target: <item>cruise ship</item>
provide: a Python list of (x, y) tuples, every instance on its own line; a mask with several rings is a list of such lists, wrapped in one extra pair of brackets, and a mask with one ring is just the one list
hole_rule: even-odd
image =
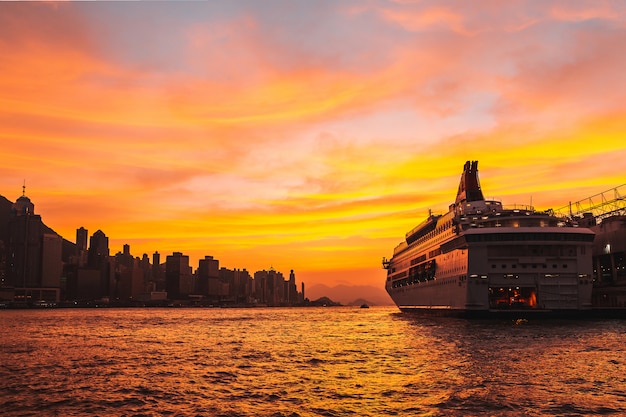
[(590, 310), (593, 279), (592, 250), (594, 234), (590, 229), (579, 227), (569, 219), (556, 216), (552, 211), (537, 211), (531, 206), (504, 207), (500, 201), (484, 199), (478, 177), (478, 161), (466, 161), (455, 201), (445, 214), (430, 214), (423, 222), (406, 234), (405, 239), (395, 248), (391, 259), (383, 258), (383, 268), (387, 270), (386, 290), (401, 311), (431, 311), (461, 313), (538, 312), (568, 312)]

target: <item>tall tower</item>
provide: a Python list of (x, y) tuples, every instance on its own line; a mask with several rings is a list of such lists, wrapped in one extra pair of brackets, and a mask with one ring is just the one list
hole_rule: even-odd
[(80, 227), (80, 228), (76, 230), (76, 243), (77, 249), (80, 254), (80, 251), (86, 251), (87, 249), (88, 234), (88, 230), (83, 227)]
[(43, 234), (41, 216), (34, 214), (34, 205), (31, 201), (25, 194), (25, 186), (24, 184), (22, 194), (13, 205), (11, 211), (12, 215), (9, 225), (9, 284), (17, 288), (40, 287), (41, 281), (40, 271), (41, 267), (41, 247)]
[(298, 303), (297, 287), (296, 285), (294, 269), (290, 271), (288, 286), (288, 303), (293, 304)]
[(180, 252), (173, 252), (173, 254), (166, 257), (166, 289), (169, 299), (177, 299), (185, 295), (191, 294), (193, 291), (193, 283), (191, 275), (191, 269), (189, 265), (189, 256), (184, 255)]
[(88, 230), (83, 227), (76, 230), (76, 262), (80, 267), (84, 266), (87, 262), (87, 250), (88, 234)]
[(88, 251), (88, 263), (89, 267), (94, 268), (98, 268), (102, 265), (105, 260), (108, 260), (109, 254), (109, 243), (108, 238), (101, 230), (97, 230), (90, 238), (90, 243)]
[(109, 243), (108, 238), (101, 230), (97, 230), (90, 238), (90, 245), (88, 251), (88, 265), (90, 269), (95, 269), (100, 271), (100, 294), (103, 298), (109, 296), (112, 288), (111, 281), (111, 271), (112, 271), (109, 260)]

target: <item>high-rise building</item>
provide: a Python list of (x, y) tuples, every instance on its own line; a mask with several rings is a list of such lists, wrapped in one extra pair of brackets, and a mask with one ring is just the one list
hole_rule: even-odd
[(9, 226), (9, 285), (19, 288), (36, 287), (40, 287), (41, 256), (42, 234), (42, 221), (39, 215), (34, 214), (34, 206), (26, 196), (22, 196), (16, 202), (13, 207), (12, 216)]
[(83, 267), (87, 264), (87, 256), (88, 230), (83, 227), (76, 230), (76, 250), (75, 257), (70, 263)]
[(294, 270), (291, 270), (290, 272), (287, 291), (287, 303), (292, 304), (298, 303), (299, 302), (298, 298), (297, 289)]
[(62, 246), (63, 240), (58, 234), (44, 234), (42, 242), (42, 259), (41, 282), (41, 287), (48, 287), (59, 288), (61, 285), (61, 278), (63, 270), (62, 253)]
[(160, 258), (160, 254), (157, 250), (152, 257), (152, 272), (151, 279), (154, 284), (153, 287), (157, 290), (162, 291), (166, 291), (165, 279), (165, 275), (164, 268), (161, 264)]
[(109, 297), (113, 288), (112, 282), (114, 278), (111, 274), (115, 271), (111, 267), (111, 263), (109, 257), (109, 242), (108, 238), (101, 230), (97, 230), (91, 237), (88, 252), (88, 267), (93, 270), (98, 270), (100, 273), (100, 291), (101, 297)]
[(197, 290), (198, 294), (209, 296), (216, 296), (220, 295), (219, 284), (219, 261), (211, 256), (205, 256), (205, 258), (200, 260), (196, 275)]
[(108, 259), (109, 255), (109, 242), (108, 238), (101, 230), (97, 230), (90, 238), (90, 243), (88, 251), (88, 263), (89, 267), (94, 268), (98, 268)]
[(166, 257), (166, 271), (165, 275), (166, 285), (166, 289), (169, 299), (178, 299), (186, 296), (194, 292), (193, 278), (189, 264), (189, 256), (184, 255), (180, 252), (173, 252), (173, 254)]
[(4, 261), (5, 265), (5, 274), (4, 285), (15, 289), (15, 301), (29, 303), (41, 300), (50, 301), (59, 301), (60, 294), (62, 263), (62, 238), (45, 227), (39, 215), (34, 213), (34, 204), (25, 194), (25, 186), (23, 186), (23, 193), (12, 206), (10, 219), (8, 225), (7, 257)]
[(79, 252), (82, 251), (86, 251), (87, 249), (88, 235), (88, 230), (83, 227), (80, 227), (80, 228), (76, 230), (76, 247)]

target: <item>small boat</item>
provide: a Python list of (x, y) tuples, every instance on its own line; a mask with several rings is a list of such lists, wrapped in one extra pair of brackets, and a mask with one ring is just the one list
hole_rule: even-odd
[(369, 305), (365, 303), (361, 305), (360, 308), (369, 308)]

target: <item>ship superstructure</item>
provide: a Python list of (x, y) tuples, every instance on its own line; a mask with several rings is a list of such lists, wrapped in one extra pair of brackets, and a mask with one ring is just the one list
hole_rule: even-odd
[(440, 309), (459, 312), (520, 311), (574, 311), (590, 309), (593, 271), (591, 254), (594, 233), (552, 213), (537, 211), (531, 206), (504, 207), (500, 201), (485, 199), (479, 183), (477, 161), (467, 161), (464, 167), (455, 202), (450, 205), (447, 213), (438, 215), (430, 214), (427, 219), (406, 234), (405, 239), (395, 248), (391, 259), (383, 259), (383, 267), (387, 270), (386, 290), (401, 310), (427, 309)]

